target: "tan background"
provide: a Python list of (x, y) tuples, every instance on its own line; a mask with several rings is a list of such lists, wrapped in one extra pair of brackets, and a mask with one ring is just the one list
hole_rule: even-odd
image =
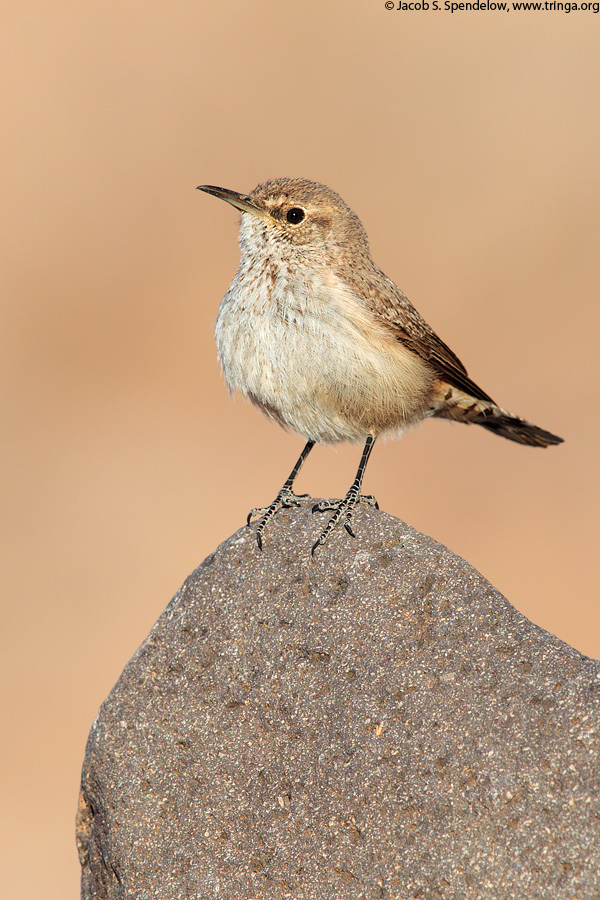
[[(566, 437), (564, 446), (542, 452), (519, 447), (477, 430), (435, 421), (375, 451), (364, 483), (386, 509), (433, 536), (473, 563), (526, 615), (589, 655), (600, 655), (600, 613), (596, 600), (599, 500), (597, 407), (600, 159), (598, 17), (590, 13), (388, 12), (382, 0), (271, 2), (33, 2), (5, 8), (0, 51), (3, 90), (1, 292), (3, 565), (2, 646), (2, 897), (75, 898), (79, 887), (72, 825), (86, 737), (96, 711), (129, 658), (183, 579), (217, 544), (242, 524), (248, 508), (271, 500), (303, 445), (299, 437), (282, 433), (241, 400), (232, 403), (220, 379), (212, 333), (217, 306), (237, 266), (237, 213), (193, 188), (203, 181), (244, 191), (268, 177), (296, 174), (329, 183), (358, 211), (369, 233), (374, 256), (499, 403)], [(315, 450), (298, 485), (316, 495), (343, 495), (355, 472), (358, 449)]]

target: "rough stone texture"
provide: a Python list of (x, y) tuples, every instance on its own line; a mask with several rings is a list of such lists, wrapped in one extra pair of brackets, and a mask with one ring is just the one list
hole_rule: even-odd
[(600, 821), (598, 745), (600, 666), (525, 619), (476, 570), (432, 540), (384, 513), (362, 507), (355, 517), (356, 541), (341, 530), (312, 559), (309, 550), (323, 520), (304, 508), (280, 513), (266, 535), (263, 554), (257, 550), (253, 528), (244, 528), (218, 548), (186, 581), (123, 673), (92, 726), (84, 765), (78, 830), (84, 898), (298, 898), (302, 900), (373, 898), (529, 898), (600, 898)]

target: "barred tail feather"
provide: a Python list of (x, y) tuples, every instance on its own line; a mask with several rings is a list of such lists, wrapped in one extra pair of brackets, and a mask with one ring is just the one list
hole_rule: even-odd
[(524, 445), (543, 447), (552, 446), (562, 443), (563, 439), (495, 406), (488, 406), (480, 411), (478, 415), (470, 421), (479, 425), (500, 436)]
[(434, 416), (470, 424), (477, 424), (498, 435), (524, 445), (544, 447), (560, 444), (563, 439), (516, 416), (497, 406), (495, 402), (478, 388), (472, 393), (468, 393), (448, 382), (441, 380), (434, 386), (433, 398), (434, 404)]

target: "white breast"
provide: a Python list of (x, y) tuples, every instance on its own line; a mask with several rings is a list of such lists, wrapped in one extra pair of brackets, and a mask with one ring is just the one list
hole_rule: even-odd
[(428, 414), (427, 400), (434, 378), (426, 363), (402, 345), (331, 273), (311, 268), (291, 269), (263, 256), (260, 262), (246, 257), (221, 304), (216, 324), (217, 352), (230, 390), (238, 389), (268, 415), (311, 440), (323, 442), (363, 441), (367, 435), (399, 431)]

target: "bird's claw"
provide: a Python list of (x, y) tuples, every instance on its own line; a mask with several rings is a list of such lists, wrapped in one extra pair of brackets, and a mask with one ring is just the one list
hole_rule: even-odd
[(352, 528), (351, 522), (356, 504), (363, 503), (379, 509), (378, 503), (373, 495), (360, 495), (351, 489), (342, 500), (323, 500), (314, 505), (312, 509), (313, 512), (323, 512), (329, 510), (335, 511), (324, 530), (311, 549), (311, 555), (313, 555), (317, 547), (323, 545), (340, 520), (344, 519), (344, 528), (350, 536), (356, 537), (355, 533)]
[[(340, 505), (344, 503), (348, 496), (342, 500), (321, 500), (312, 507), (312, 512), (321, 512), (331, 510), (337, 510)], [(353, 506), (359, 503), (363, 503), (379, 510), (379, 505), (376, 499), (373, 495), (364, 495), (360, 494), (353, 503)]]
[(281, 510), (300, 506), (300, 500), (310, 495), (307, 494), (297, 495), (290, 488), (284, 487), (279, 493), (271, 505), (267, 507), (259, 508), (253, 508), (247, 516), (247, 525), (251, 525), (251, 520), (256, 517), (262, 517), (262, 521), (259, 523), (256, 534), (257, 542), (259, 549), (262, 550), (262, 535), (267, 525), (277, 512)]

